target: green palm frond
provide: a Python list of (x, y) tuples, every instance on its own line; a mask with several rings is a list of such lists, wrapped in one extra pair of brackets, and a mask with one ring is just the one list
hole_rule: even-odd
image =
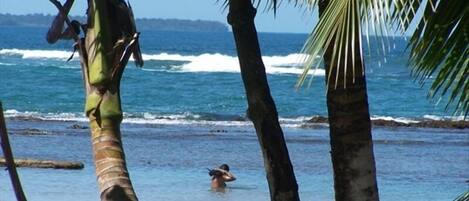
[(465, 201), (469, 200), (469, 191), (466, 191), (466, 192), (457, 197), (454, 201)]
[[(333, 46), (332, 55), (332, 62), (336, 65), (331, 65), (337, 68), (344, 65), (345, 69), (341, 70), (335, 70), (335, 75), (332, 75), (333, 69), (331, 68), (327, 74), (328, 85), (333, 84), (336, 89), (340, 83), (336, 82), (340, 79), (331, 79), (337, 81), (334, 83), (328, 83), (332, 76), (338, 77), (340, 76), (344, 76), (344, 87), (346, 87), (346, 72), (350, 70), (353, 71), (352, 79), (356, 78), (355, 77), (356, 68), (363, 68), (363, 66), (355, 66), (356, 62), (352, 61), (349, 66), (347, 63), (348, 59), (343, 59), (359, 53), (355, 52), (356, 40), (361, 34), (363, 30), (358, 22), (368, 21), (369, 19), (380, 20), (379, 13), (373, 13), (371, 18), (367, 15), (363, 15), (363, 5), (365, 1), (355, 0), (331, 0), (328, 6), (313, 31), (309, 36), (304, 46), (302, 51), (308, 55), (305, 59), (305, 69), (298, 82), (296, 87), (300, 87), (304, 82), (308, 75), (308, 71), (312, 68), (318, 69), (321, 63), (326, 47)], [(362, 45), (361, 40), (357, 42), (361, 49)], [(352, 47), (350, 53), (347, 47)], [(346, 69), (351, 65), (353, 69)]]
[(412, 67), (412, 74), (417, 77), (421, 78), (421, 82), (436, 75), (431, 86), (429, 96), (432, 97), (442, 97), (448, 93), (449, 95), (446, 107), (454, 106), (462, 115), (467, 116), (469, 111), (469, 1), (465, 0), (455, 0), (449, 1), (445, 0), (441, 0), (437, 2), (427, 3), (423, 17), (411, 38), (409, 45), (411, 50), (410, 59), (410, 63)]
[[(362, 51), (361, 34), (365, 35), (368, 47), (370, 43), (369, 34), (375, 35), (380, 45), (378, 53), (386, 54), (391, 46), (387, 36), (392, 27), (398, 27), (402, 33), (408, 31), (412, 22), (418, 20), (418, 25), (410, 40), (410, 57), (409, 62), (412, 68), (412, 75), (421, 78), (422, 82), (437, 73), (430, 90), (429, 97), (444, 97), (447, 92), (451, 91), (448, 102), (447, 109), (453, 103), (455, 111), (463, 113), (466, 117), (469, 110), (469, 82), (468, 78), (469, 70), (468, 52), (469, 48), (469, 0), (428, 0), (424, 3), (420, 0), (330, 0), (329, 4), (313, 31), (309, 36), (303, 48), (302, 52), (308, 55), (305, 59), (305, 69), (298, 82), (297, 87), (301, 86), (307, 78), (308, 72), (311, 68), (318, 68), (322, 60), (326, 47), (333, 43), (333, 57), (334, 67), (344, 66), (344, 70), (334, 70), (335, 75), (331, 75), (332, 69), (327, 74), (328, 85), (333, 84), (336, 89), (339, 85), (336, 78), (334, 83), (329, 83), (331, 76), (344, 76), (344, 87), (346, 87), (346, 79), (355, 79), (355, 74), (350, 78), (345, 77), (345, 73), (349, 70), (355, 71), (364, 66), (355, 66), (355, 61), (348, 65), (346, 59), (348, 54), (354, 55), (358, 52), (348, 52), (344, 47), (354, 46), (357, 38)], [(422, 18), (416, 18), (418, 9), (424, 9), (424, 14)], [(301, 3), (317, 4), (318, 0), (305, 0)], [(359, 37), (354, 36), (358, 33)]]

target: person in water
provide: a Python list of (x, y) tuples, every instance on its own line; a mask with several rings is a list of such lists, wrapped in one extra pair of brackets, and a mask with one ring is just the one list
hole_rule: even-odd
[(211, 183), (211, 188), (214, 189), (218, 189), (227, 187), (225, 182), (230, 182), (236, 180), (236, 178), (233, 174), (229, 172), (229, 167), (227, 164), (223, 164), (218, 168), (212, 169), (210, 170), (209, 168), (209, 174), (212, 178)]

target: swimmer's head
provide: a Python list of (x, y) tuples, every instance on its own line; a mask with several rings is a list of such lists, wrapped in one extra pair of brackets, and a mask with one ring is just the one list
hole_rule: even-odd
[(229, 171), (229, 166), (226, 164), (222, 164), (219, 168), (226, 171)]

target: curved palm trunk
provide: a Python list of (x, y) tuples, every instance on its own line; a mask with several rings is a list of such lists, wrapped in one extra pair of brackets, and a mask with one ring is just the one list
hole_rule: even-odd
[(10, 176), (10, 180), (11, 180), (17, 201), (27, 201), (26, 197), (22, 188), (22, 186), (16, 168), (15, 162), (10, 144), (6, 125), (5, 120), (3, 113), (3, 108), (1, 100), (0, 103), (0, 143), (4, 157), (6, 162), (6, 166)]
[(127, 15), (120, 13), (126, 10), (118, 10), (119, 6), (125, 7), (125, 4), (120, 1), (98, 0), (89, 0), (88, 21), (88, 27), (83, 49), (81, 49), (82, 62), (86, 91), (86, 114), (90, 121), (90, 125), (94, 159), (98, 184), (100, 189), (101, 196), (101, 200), (106, 201), (136, 201), (138, 200), (132, 186), (126, 164), (124, 151), (122, 145), (120, 126), (123, 116), (121, 108), (120, 94), (119, 90), (121, 77), (125, 66), (128, 60), (129, 54), (124, 55), (124, 60), (119, 63), (120, 55), (125, 47), (117, 47), (117, 40), (122, 38), (119, 27), (123, 22), (121, 17)]
[(232, 28), (235, 40), (241, 69), (241, 73), (247, 95), (248, 105), (248, 116), (253, 121), (260, 144), (263, 155), (265, 168), (272, 201), (297, 201), (299, 200), (297, 183), (289, 156), (283, 133), (278, 121), (278, 116), (275, 104), (271, 96), (266, 76), (265, 68), (262, 60), (256, 31), (254, 23), (254, 19), (256, 12), (252, 5), (251, 0), (229, 0), (229, 8), (228, 21)]
[[(329, 118), (332, 161), (334, 172), (334, 177), (335, 197), (337, 201), (375, 201), (379, 200), (373, 151), (373, 145), (371, 133), (371, 125), (367, 97), (366, 82), (362, 66), (363, 65), (360, 54), (359, 38), (355, 38), (355, 46), (344, 47), (342, 52), (337, 53), (339, 57), (343, 58), (342, 61), (347, 60), (349, 70), (344, 72), (344, 61), (337, 67), (337, 59), (332, 60), (333, 54), (333, 43), (328, 48), (324, 56), (325, 66), (327, 73), (332, 67), (332, 76), (328, 79), (327, 103)], [(328, 0), (322, 0), (319, 5), (320, 17), (328, 4)], [(346, 89), (342, 86), (335, 87), (334, 83), (344, 83), (344, 73), (347, 77), (346, 84)], [(355, 48), (355, 56), (349, 53), (353, 52), (351, 48)], [(336, 77), (337, 69), (339, 70), (339, 76)], [(349, 54), (344, 52), (347, 47)], [(358, 33), (354, 36), (360, 37)], [(355, 73), (350, 69), (354, 68)]]

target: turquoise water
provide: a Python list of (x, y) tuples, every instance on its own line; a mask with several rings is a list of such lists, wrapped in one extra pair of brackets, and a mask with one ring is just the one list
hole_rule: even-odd
[[(122, 131), (130, 173), (140, 200), (249, 201), (268, 200), (269, 196), (258, 143), (252, 125), (245, 118), (246, 102), (231, 33), (144, 32), (141, 36), (145, 65), (142, 69), (129, 65), (122, 81), (122, 96), (125, 118)], [(18, 169), (29, 200), (97, 200), (98, 196), (93, 167), (88, 129), (71, 129), (74, 124), (86, 126), (83, 110), (84, 95), (78, 61), (64, 62), (71, 54), (71, 44), (66, 42), (51, 46), (44, 42), (44, 28), (0, 27), (0, 98), (4, 105), (14, 151), (17, 157), (83, 161), (86, 169), (76, 171), (60, 170)], [(327, 125), (310, 127), (306, 121), (314, 116), (327, 116), (324, 87), (324, 71), (317, 70), (311, 88), (295, 92), (294, 85), (301, 71), (298, 53), (306, 36), (302, 34), (281, 34), (261, 33), (260, 37), (270, 85), (278, 108), (300, 189), (300, 195), (303, 201), (333, 200), (333, 188)], [(373, 129), (378, 177), (381, 200), (388, 201), (408, 200), (412, 201), (451, 200), (468, 189), (469, 145), (468, 130), (413, 128), (389, 128), (379, 127)], [(366, 62), (371, 115), (376, 119), (390, 119), (407, 122), (424, 118), (439, 119), (448, 116), (442, 105), (436, 105), (425, 98), (428, 90), (413, 81), (406, 65), (405, 41), (399, 37), (392, 41), (395, 47), (387, 55), (386, 64), (382, 57), (367, 53)], [(223, 194), (209, 191), (210, 180), (205, 169), (227, 162), (238, 179)], [(0, 173), (0, 200), (14, 200), (6, 172)], [(33, 131), (42, 135), (29, 135)]]
[[(231, 33), (189, 33), (167, 32), (143, 32), (142, 37), (142, 47), (146, 64), (141, 70), (129, 64), (122, 82), (122, 95), (123, 107), (130, 120), (155, 121), (162, 118), (176, 118), (182, 120), (232, 120), (245, 116), (246, 103)], [(64, 42), (56, 45), (48, 45), (44, 40), (45, 29), (21, 28), (4, 27), (0, 33), (0, 67), (1, 71), (0, 88), (0, 96), (7, 108), (9, 116), (25, 116), (32, 112), (34, 116), (63, 118), (82, 117), (83, 105), (83, 92), (78, 60), (64, 62), (71, 54), (71, 43)], [(444, 111), (444, 102), (437, 106), (426, 98), (427, 88), (423, 88), (410, 77), (410, 71), (406, 65), (405, 40), (396, 37), (393, 41), (395, 48), (389, 52), (385, 64), (382, 56), (371, 55), (366, 58), (367, 77), (371, 114), (375, 117), (409, 118), (442, 117), (452, 114)], [(279, 115), (284, 118), (293, 119), (317, 115), (326, 116), (324, 84), (324, 70), (318, 70), (310, 88), (296, 91), (294, 86), (301, 71), (301, 58), (298, 54), (306, 37), (302, 34), (277, 34), (261, 33), (260, 38), (272, 93), (278, 107)]]
[[(232, 201), (253, 200), (268, 200), (268, 189), (265, 179), (259, 147), (253, 129), (247, 126), (210, 126), (182, 125), (124, 124), (123, 128), (125, 149), (130, 173), (137, 192), (141, 200), (165, 200), (174, 201), (183, 200), (208, 201), (223, 200)], [(467, 132), (454, 130), (428, 129), (378, 129), (374, 129), (375, 152), (381, 200), (393, 201), (398, 200), (426, 201), (431, 200), (451, 200), (468, 188), (465, 182), (469, 176), (467, 170), (469, 146)], [(46, 124), (42, 121), (9, 120), (12, 144), (17, 157), (26, 157), (84, 161), (85, 170), (44, 170), (23, 168), (18, 169), (26, 191), (31, 200), (94, 200), (98, 198), (91, 155), (91, 146), (87, 129), (73, 129), (69, 128), (75, 122), (51, 121)], [(285, 128), (287, 142), (299, 185), (301, 200), (333, 200), (332, 174), (327, 129), (311, 129)], [(209, 191), (210, 179), (205, 168), (217, 166), (221, 163), (228, 163), (238, 180), (230, 184), (226, 193), (217, 193)], [(3, 171), (0, 176), (0, 195), (3, 200), (13, 200), (13, 195), (7, 177), (7, 172)], [(38, 136), (24, 136), (25, 125), (41, 130), (46, 135)]]

